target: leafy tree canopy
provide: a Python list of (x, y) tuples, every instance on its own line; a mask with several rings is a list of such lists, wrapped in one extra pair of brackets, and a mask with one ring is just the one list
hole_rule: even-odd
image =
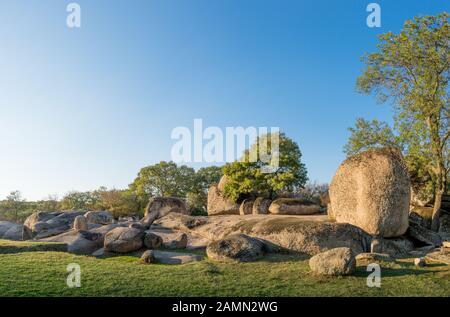
[[(425, 172), (431, 176), (435, 189), (435, 202), (433, 216), (433, 229), (437, 228), (441, 198), (446, 189), (450, 165), (449, 142), (450, 130), (449, 126), (450, 114), (450, 94), (448, 85), (450, 74), (450, 34), (449, 13), (443, 13), (436, 16), (417, 17), (412, 20), (407, 21), (399, 34), (389, 32), (379, 37), (378, 52), (367, 54), (363, 59), (367, 67), (358, 79), (357, 86), (360, 92), (368, 94), (373, 93), (380, 102), (391, 100), (394, 105), (394, 127), (397, 133), (396, 141), (402, 146), (410, 165), (416, 164), (420, 174)], [(353, 132), (349, 144), (346, 149), (348, 153), (360, 149), (371, 143), (378, 144), (391, 141), (392, 134), (384, 124), (373, 122), (366, 127), (364, 122), (357, 122), (357, 126)]]
[[(241, 160), (226, 164), (223, 169), (224, 174), (228, 177), (228, 181), (225, 187), (225, 195), (232, 200), (237, 201), (249, 196), (264, 196), (273, 198), (278, 194), (285, 192), (291, 192), (296, 188), (302, 188), (308, 179), (306, 169), (304, 165), (301, 161), (301, 153), (297, 144), (283, 133), (278, 133), (275, 135), (270, 133), (258, 137), (256, 141), (249, 149), (245, 151)], [(266, 168), (268, 165), (272, 169), (268, 174)], [(278, 148), (274, 143), (278, 138)], [(274, 163), (278, 161), (278, 165)]]

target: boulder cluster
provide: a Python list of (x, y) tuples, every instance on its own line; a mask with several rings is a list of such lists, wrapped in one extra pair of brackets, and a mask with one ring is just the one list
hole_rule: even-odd
[(248, 198), (239, 203), (233, 202), (224, 195), (225, 186), (229, 180), (226, 175), (221, 178), (219, 184), (211, 186), (208, 192), (207, 210), (209, 216), (222, 215), (261, 215), (265, 214), (286, 215), (311, 215), (320, 213), (323, 211), (320, 205), (304, 199), (288, 198), (280, 198), (273, 200), (264, 197)]
[[(34, 213), (27, 218), (23, 225), (5, 221), (0, 221), (0, 237), (13, 240), (30, 240), (44, 242), (58, 242), (67, 244), (67, 251), (71, 253), (99, 256), (109, 253), (117, 253), (121, 254), (137, 252), (143, 250), (154, 250), (162, 248), (169, 249), (184, 249), (188, 247), (188, 235), (182, 232), (150, 226), (154, 220), (171, 212), (187, 213), (185, 203), (182, 199), (168, 197), (164, 198), (159, 197), (150, 200), (144, 217), (141, 221), (131, 218), (114, 219), (113, 215), (107, 211), (84, 211), (38, 212)], [(168, 262), (181, 261), (171, 253), (157, 253), (157, 259)], [(182, 255), (183, 261), (187, 261), (185, 255)]]
[[(339, 166), (331, 182), (329, 192), (330, 199), (326, 215), (320, 206), (308, 201), (292, 198), (280, 198), (273, 200), (263, 197), (245, 199), (238, 204), (225, 198), (224, 191), (228, 180), (225, 175), (217, 185), (212, 186), (208, 193), (208, 216), (191, 216), (184, 200), (171, 197), (156, 197), (150, 199), (142, 219), (127, 218), (115, 219), (108, 211), (91, 211), (37, 212), (28, 217), (23, 225), (0, 220), (0, 238), (16, 240), (30, 240), (66, 243), (68, 252), (100, 256), (110, 253), (123, 254), (142, 254), (141, 263), (157, 263), (178, 264), (201, 260), (201, 256), (176, 251), (183, 249), (205, 249), (207, 257), (214, 261), (248, 262), (260, 259), (268, 253), (281, 252), (292, 252), (311, 256), (309, 263), (312, 273), (331, 276), (352, 274), (358, 262), (392, 262), (398, 257), (411, 256), (418, 259), (416, 265), (424, 266), (430, 257), (441, 262), (450, 261), (450, 252), (437, 252), (437, 246), (447, 250), (450, 244), (450, 211), (441, 211), (439, 232), (431, 231), (430, 207), (415, 207), (410, 210), (411, 194), (411, 184), (406, 166), (400, 153), (391, 147), (369, 150), (347, 159)], [(443, 209), (450, 207), (450, 197), (446, 196), (443, 201)]]

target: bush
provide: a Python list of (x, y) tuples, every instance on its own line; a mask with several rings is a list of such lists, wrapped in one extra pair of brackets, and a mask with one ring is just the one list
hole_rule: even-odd
[(305, 188), (298, 190), (298, 191), (295, 196), (298, 198), (309, 200), (314, 202), (319, 205), (323, 207), (326, 207), (329, 202), (329, 197), (328, 193), (329, 185), (327, 184), (320, 184), (316, 182), (312, 183), (308, 183), (305, 187)]

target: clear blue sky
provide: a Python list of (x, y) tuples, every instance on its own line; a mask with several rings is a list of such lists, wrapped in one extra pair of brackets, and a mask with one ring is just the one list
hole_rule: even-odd
[(366, 5), (376, 1), (355, 0), (328, 1), (222, 0), (168, 0), (148, 1), (78, 0), (82, 10), (82, 29), (69, 29), (66, 25), (66, 5), (72, 1), (0, 0), (0, 150), (0, 200), (13, 190), (21, 190), (26, 199), (40, 199), (50, 194), (62, 195), (71, 190), (91, 190), (102, 185), (119, 188), (128, 186), (141, 167), (163, 160), (170, 160), (170, 150), (175, 141), (170, 138), (171, 130), (178, 126), (192, 127), (194, 118), (202, 118), (205, 126), (278, 126), (299, 144), (311, 180), (328, 182), (344, 156), (341, 150), (348, 137), (348, 128), (358, 116), (389, 120), (390, 105), (377, 105), (372, 97), (360, 95), (355, 91), (355, 81), (362, 68), (360, 56), (374, 49), (377, 34), (400, 30), (405, 20), (420, 14), (434, 14), (450, 10), (450, 2), (441, 0), (377, 1), (382, 7), (382, 27), (371, 29), (366, 26)]

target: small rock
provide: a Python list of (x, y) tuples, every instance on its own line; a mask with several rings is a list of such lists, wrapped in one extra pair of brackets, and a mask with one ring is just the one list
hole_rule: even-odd
[(144, 244), (147, 248), (152, 249), (156, 249), (161, 247), (163, 243), (163, 239), (159, 236), (153, 233), (149, 232), (145, 234), (144, 240)]
[(155, 261), (154, 251), (152, 250), (146, 250), (142, 255), (140, 259), (141, 263), (148, 264), (154, 263)]
[(425, 258), (421, 257), (422, 258), (415, 258), (414, 261), (415, 266), (420, 267), (425, 267), (426, 265), (426, 263)]
[(356, 266), (356, 260), (350, 248), (344, 247), (340, 247), (342, 248), (336, 248), (313, 256), (309, 261), (310, 270), (321, 275), (336, 276), (349, 275), (355, 272)]
[(442, 243), (444, 248), (450, 248), (450, 241), (443, 241)]
[(80, 215), (76, 217), (75, 216), (73, 227), (73, 229), (78, 231), (83, 230), (85, 231), (88, 230), (88, 226), (86, 217)]

